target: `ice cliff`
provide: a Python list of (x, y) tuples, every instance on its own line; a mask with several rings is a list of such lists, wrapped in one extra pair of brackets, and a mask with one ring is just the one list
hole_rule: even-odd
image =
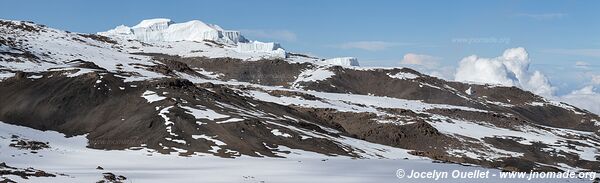
[(195, 20), (182, 23), (175, 23), (169, 19), (161, 18), (151, 19), (141, 21), (140, 23), (132, 27), (130, 27), (123, 25), (118, 26), (114, 29), (104, 32), (100, 32), (97, 34), (106, 36), (119, 37), (127, 39), (134, 39), (146, 42), (157, 42), (166, 41), (170, 42), (175, 41), (201, 41), (208, 40), (228, 44), (235, 44), (241, 42), (248, 42), (238, 31), (225, 30), (217, 25), (207, 24), (201, 21)]
[(324, 60), (325, 63), (334, 65), (347, 66), (360, 66), (357, 58), (353, 57), (339, 57), (337, 58), (333, 58)]
[(256, 41), (250, 41), (252, 42), (243, 43), (241, 42), (237, 44), (237, 46), (236, 51), (241, 52), (255, 52), (268, 53), (273, 57), (278, 57), (285, 58), (286, 56), (286, 51), (279, 45), (281, 44), (271, 42), (267, 43)]
[(194, 20), (182, 23), (175, 23), (169, 19), (162, 18), (144, 20), (134, 26), (130, 27), (123, 25), (117, 26), (116, 28), (103, 32), (98, 32), (97, 34), (110, 37), (116, 37), (124, 39), (128, 39), (137, 40), (150, 43), (155, 42), (198, 41), (199, 42), (208, 40), (224, 44), (234, 49), (235, 51), (243, 53), (263, 53), (267, 56), (272, 57), (277, 57), (286, 58), (286, 51), (277, 43), (265, 43), (257, 41), (248, 41), (239, 31), (225, 30), (218, 25), (208, 24), (198, 20)]

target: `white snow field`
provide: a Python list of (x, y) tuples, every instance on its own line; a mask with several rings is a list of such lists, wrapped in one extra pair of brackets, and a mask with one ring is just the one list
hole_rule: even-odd
[[(187, 157), (170, 154), (160, 154), (145, 148), (112, 151), (91, 149), (86, 148), (87, 140), (84, 136), (78, 136), (67, 138), (62, 134), (54, 131), (41, 131), (0, 122), (0, 160), (10, 166), (21, 168), (31, 167), (54, 174), (65, 174), (54, 177), (32, 177), (28, 179), (23, 179), (17, 176), (4, 176), (18, 182), (95, 182), (102, 179), (102, 173), (109, 172), (127, 177), (126, 182), (265, 182), (338, 182), (342, 183), (363, 182), (505, 182), (592, 182), (588, 179), (538, 179), (527, 180), (527, 177), (520, 179), (501, 179), (499, 170), (464, 165), (435, 163), (430, 160), (411, 156), (406, 159), (353, 159), (345, 157), (334, 157), (298, 150), (294, 150), (284, 158), (255, 158), (245, 156), (233, 159), (223, 158), (205, 154), (197, 154)], [(27, 150), (20, 150), (9, 146), (12, 134), (24, 139), (48, 142), (51, 148), (40, 150), (35, 155)], [(406, 178), (398, 178), (396, 174), (399, 169), (403, 169), (407, 174), (412, 171), (427, 171), (448, 172), (448, 177), (435, 180), (435, 178)], [(489, 178), (452, 178), (452, 171), (469, 172), (479, 171), (484, 172), (489, 171)], [(101, 166), (105, 170), (97, 170), (96, 166)]]

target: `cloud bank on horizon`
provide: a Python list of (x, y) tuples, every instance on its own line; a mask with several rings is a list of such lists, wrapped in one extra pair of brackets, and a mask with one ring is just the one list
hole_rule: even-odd
[(529, 71), (530, 60), (527, 51), (522, 47), (506, 49), (502, 56), (494, 58), (481, 58), (475, 55), (470, 56), (463, 58), (460, 62), (455, 75), (455, 80), (464, 82), (481, 83), (495, 84), (507, 86), (516, 86), (532, 92), (535, 94), (548, 97), (553, 96), (555, 88), (552, 87), (547, 77), (539, 71)]
[[(600, 75), (593, 76), (590, 80), (590, 85), (562, 96), (555, 96), (554, 92), (556, 88), (552, 86), (548, 78), (541, 71), (530, 71), (529, 67), (531, 63), (528, 52), (522, 47), (506, 49), (501, 56), (493, 58), (484, 58), (473, 55), (466, 57), (461, 60), (454, 76), (454, 80), (463, 82), (483, 84), (489, 84), (505, 86), (515, 86), (530, 91), (535, 94), (556, 100), (568, 103), (575, 106), (585, 109), (596, 114), (600, 114), (600, 94), (594, 91), (594, 85), (600, 85)], [(408, 54), (408, 58), (413, 57)]]

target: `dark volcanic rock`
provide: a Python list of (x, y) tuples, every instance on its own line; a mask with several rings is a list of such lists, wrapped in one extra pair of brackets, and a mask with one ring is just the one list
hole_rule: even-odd
[(281, 60), (262, 60), (247, 62), (231, 58), (206, 58), (202, 57), (184, 58), (160, 54), (145, 54), (154, 56), (158, 60), (167, 60), (179, 62), (187, 64), (192, 68), (201, 68), (207, 71), (223, 74), (222, 80), (234, 80), (255, 83), (264, 85), (287, 86), (296, 79), (297, 76), (304, 70), (313, 66), (307, 63), (302, 64), (298, 63), (291, 63)]
[(0, 182), (15, 182), (7, 178), (3, 178), (4, 175), (12, 175), (21, 177), (23, 179), (27, 179), (31, 177), (56, 177), (56, 175), (48, 173), (44, 171), (35, 169), (30, 167), (25, 169), (8, 166), (6, 163), (2, 162), (1, 164), (0, 162)]

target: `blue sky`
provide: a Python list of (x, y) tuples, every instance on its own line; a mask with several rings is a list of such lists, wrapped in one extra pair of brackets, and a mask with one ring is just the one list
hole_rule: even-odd
[(563, 94), (590, 84), (593, 76), (600, 74), (600, 1), (454, 1), (348, 1), (338, 0), (316, 1), (172, 1), (69, 1), (65, 0), (41, 1), (6, 1), (0, 8), (0, 18), (32, 21), (56, 28), (77, 32), (93, 33), (113, 28), (119, 24), (134, 25), (143, 19), (163, 17), (179, 22), (196, 19), (215, 24), (227, 29), (240, 30), (251, 39), (280, 42), (288, 51), (306, 53), (322, 57), (357, 56), (363, 66), (399, 66), (404, 55), (410, 53), (424, 55), (438, 64), (429, 67), (453, 69), (462, 58), (474, 54), (484, 57), (498, 57), (507, 48), (526, 47), (532, 61), (531, 70), (541, 70), (559, 90), (557, 94)]

